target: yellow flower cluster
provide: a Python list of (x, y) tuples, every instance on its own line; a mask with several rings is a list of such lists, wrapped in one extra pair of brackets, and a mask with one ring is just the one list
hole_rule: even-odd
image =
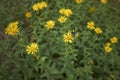
[(64, 16), (60, 16), (58, 19), (59, 22), (62, 23), (66, 22), (67, 18)]
[(29, 54), (33, 54), (34, 56), (37, 51), (38, 51), (39, 47), (38, 49), (38, 44), (36, 43), (33, 43), (29, 44), (26, 48), (26, 52)]
[(47, 3), (43, 1), (41, 2), (35, 3), (32, 7), (34, 11), (38, 11), (42, 9), (47, 7)]
[(5, 30), (5, 34), (12, 35), (17, 35), (17, 34), (19, 31), (18, 24), (20, 23), (17, 21), (15, 22), (13, 22), (9, 23), (9, 24)]
[(83, 0), (75, 0), (77, 4), (78, 3), (79, 4), (83, 2)]
[(71, 9), (65, 9), (63, 8), (59, 10), (60, 15), (61, 14), (65, 16), (60, 16), (58, 19), (59, 22), (62, 23), (66, 22), (67, 21), (67, 17), (71, 16), (73, 14)]
[[(9, 23), (9, 24), (5, 30), (5, 34), (12, 35), (17, 35), (17, 34), (19, 31), (18, 24), (20, 23), (17, 21), (15, 22), (13, 22)], [(68, 17), (72, 15), (73, 13), (71, 9), (69, 9), (63, 8), (59, 10), (59, 12), (61, 15), (58, 19), (59, 22), (62, 23), (66, 22)], [(76, 36), (77, 38), (78, 34), (79, 33), (77, 33), (73, 30), (72, 31), (68, 31), (66, 34), (63, 34), (63, 41), (66, 43), (72, 43)], [(33, 43), (29, 44), (26, 48), (26, 52), (29, 54), (31, 54), (35, 55), (36, 51), (37, 53), (39, 48), (37, 43)], [(102, 33), (102, 29), (98, 27), (96, 27), (95, 23), (93, 21), (89, 21), (87, 24), (87, 28), (94, 31), (96, 34), (100, 34)], [(32, 8), (34, 11), (38, 11), (42, 9), (47, 7), (49, 5), (45, 2), (44, 1), (36, 3), (32, 6)], [(111, 44), (111, 43), (115, 43), (118, 42), (117, 36), (116, 38), (115, 36), (113, 37), (109, 40), (111, 41), (106, 43), (104, 48), (105, 50), (105, 52), (110, 52), (112, 51)], [(49, 20), (45, 23), (45, 27), (49, 30), (49, 29), (53, 29), (55, 26), (55, 21), (51, 20)], [(30, 18), (32, 16), (31, 12), (26, 12), (25, 15), (26, 18)], [(89, 9), (89, 13), (92, 13), (94, 11), (94, 7), (90, 7)], [(102, 4), (106, 4), (108, 1), (109, 0), (100, 0)], [(83, 0), (75, 0), (77, 4), (78, 3), (79, 4), (83, 2)], [(92, 60), (89, 61), (90, 64), (94, 64), (94, 61)], [(32, 36), (31, 41), (34, 41), (34, 37), (33, 38)], [(119, 1), (120, 1), (120, 0), (117, 0)]]
[(102, 33), (102, 29), (98, 27), (95, 27), (95, 23), (92, 21), (91, 21), (87, 23), (87, 28), (91, 30), (93, 30), (97, 33), (95, 34), (101, 34)]
[(59, 10), (59, 13), (64, 15), (65, 16), (69, 17), (70, 16), (73, 14), (71, 9), (65, 9), (63, 8)]
[(55, 22), (52, 20), (48, 20), (50, 21), (47, 21), (45, 26), (49, 31), (49, 29), (53, 29), (55, 26)]
[(25, 15), (26, 18), (30, 18), (32, 16), (31, 12), (26, 12)]
[(111, 52), (112, 50), (111, 46), (110, 48), (111, 44), (112, 43), (117, 43), (118, 41), (117, 37), (113, 36), (115, 37), (113, 37), (109, 40), (112, 42), (108, 42), (105, 44), (105, 51), (107, 52)]
[(111, 52), (112, 50), (111, 46), (110, 48), (111, 44), (112, 43), (108, 42), (105, 44), (105, 51), (107, 52)]
[(109, 0), (100, 0), (102, 4), (106, 4), (108, 1)]

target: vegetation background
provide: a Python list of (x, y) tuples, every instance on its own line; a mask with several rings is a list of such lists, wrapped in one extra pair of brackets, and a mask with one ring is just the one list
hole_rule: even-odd
[[(90, 43), (88, 41), (88, 44), (93, 44), (95, 45), (95, 50), (91, 51), (92, 55), (86, 54), (84, 50), (78, 51), (77, 52), (75, 48), (73, 51), (67, 53), (71, 53), (69, 57), (67, 58), (61, 56), (61, 54), (56, 54), (60, 51), (59, 50), (54, 53), (52, 48), (49, 50), (55, 54), (42, 55), (43, 57), (38, 60), (31, 59), (30, 60), (31, 56), (25, 57), (22, 54), (22, 58), (21, 60), (21, 55), (18, 54), (23, 52), (25, 51), (19, 50), (22, 47), (19, 47), (22, 42), (18, 43), (17, 43), (19, 39), (14, 38), (10, 37), (5, 34), (4, 33), (5, 29), (9, 22), (19, 20), (21, 23), (22, 28), (24, 36), (26, 30), (28, 30), (26, 26), (28, 26), (29, 22), (27, 20), (25, 16), (25, 13), (32, 10), (32, 6), (35, 2), (42, 1), (42, 0), (0, 0), (0, 80), (119, 80), (120, 78), (120, 40), (120, 2), (117, 0), (108, 0), (108, 4), (102, 5), (99, 0), (86, 0), (84, 1), (86, 2), (81, 5), (82, 7), (80, 12), (78, 13), (81, 13), (74, 16), (79, 17), (77, 16), (82, 15), (82, 19), (76, 18), (76, 22), (80, 20), (82, 20), (80, 26), (86, 26), (83, 24), (87, 24), (88, 21), (92, 19), (97, 24), (103, 28), (104, 30), (103, 32), (105, 33), (100, 40), (106, 39), (105, 40), (105, 41), (100, 42), (100, 45), (95, 44), (90, 42)], [(112, 52), (105, 55), (104, 50), (103, 52), (97, 51), (97, 48), (102, 48), (104, 43), (108, 41), (113, 36), (117, 36), (118, 40), (117, 44), (113, 45), (113, 50)], [(73, 0), (43, 0), (51, 4), (51, 9), (57, 10), (56, 9), (60, 8), (60, 6), (54, 8), (54, 4), (57, 3), (63, 2), (64, 6), (74, 6), (71, 10), (76, 10), (75, 6), (78, 5), (74, 3), (73, 4), (71, 3), (75, 1)], [(85, 43), (86, 41), (86, 37), (83, 37), (91, 34), (93, 34), (88, 32), (87, 35), (84, 31), (81, 33), (79, 33), (83, 36), (78, 38), (81, 38)], [(91, 7), (93, 6), (95, 7), (95, 11), (92, 15), (87, 13), (90, 7)], [(68, 52), (71, 47), (72, 46), (76, 47), (76, 45), (74, 44), (80, 44), (79, 40), (75, 40), (77, 41), (69, 47)], [(79, 49), (83, 49), (82, 47), (87, 50), (87, 46), (81, 46), (77, 45), (77, 49), (79, 46)], [(71, 60), (75, 61), (74, 65), (68, 62), (73, 61)], [(39, 60), (40, 64), (41, 65), (35, 65)], [(73, 26), (79, 26), (78, 22)], [(73, 53), (82, 53), (80, 54), (74, 55)], [(45, 48), (43, 44), (43, 53), (44, 51), (46, 47)], [(44, 60), (46, 57), (43, 56), (48, 56), (48, 59)], [(61, 69), (64, 73), (59, 73), (60, 71)], [(20, 48), (16, 50), (13, 49), (17, 47), (17, 48)], [(59, 49), (64, 51), (64, 48)], [(87, 39), (91, 41), (93, 40), (91, 39)], [(87, 63), (90, 61), (90, 64)], [(106, 30), (104, 26), (106, 26)], [(95, 38), (97, 37), (93, 37), (91, 38)], [(28, 37), (29, 35), (26, 34)], [(56, 66), (59, 65), (60, 67)], [(47, 40), (46, 37), (45, 40)], [(61, 46), (60, 43), (59, 46)], [(32, 21), (35, 19), (31, 20)], [(80, 31), (82, 30), (77, 30)], [(73, 59), (76, 58), (75, 60)], [(36, 66), (31, 66), (34, 65)]]

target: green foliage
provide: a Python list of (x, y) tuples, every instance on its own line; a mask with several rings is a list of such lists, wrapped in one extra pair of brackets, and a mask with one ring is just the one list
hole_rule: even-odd
[[(1, 26), (7, 26), (8, 23), (14, 21), (18, 21), (20, 22), (19, 26), (20, 30), (17, 36), (11, 36), (4, 34), (5, 27), (0, 27), (2, 30), (0, 34), (5, 37), (0, 39), (0, 80), (119, 80), (120, 78), (120, 62), (119, 64), (120, 58), (120, 34), (119, 30), (120, 28), (120, 3), (116, 0), (109, 0), (107, 4), (101, 4), (99, 0), (84, 0), (82, 3), (78, 4), (74, 0), (43, 0), (48, 3), (47, 7), (39, 11), (33, 11), (32, 7), (38, 0), (33, 0), (35, 1), (29, 0), (16, 0), (17, 1), (11, 0), (4, 0), (0, 2), (4, 3), (0, 8), (0, 20)], [(66, 22), (61, 24), (57, 19), (62, 15), (58, 12), (62, 8), (66, 8), (71, 9), (73, 13)], [(65, 43), (62, 36), (71, 30), (75, 30), (78, 34), (78, 38), (77, 36), (72, 43)], [(33, 42), (38, 43), (39, 49), (35, 55), (27, 54), (26, 49), (27, 45)], [(111, 43), (112, 51), (108, 53), (104, 51), (105, 43), (110, 41), (110, 39), (114, 36), (118, 37), (118, 42), (114, 44)], [(101, 28), (103, 33), (97, 34), (93, 31), (87, 28), (87, 23), (92, 20), (95, 24), (95, 25)], [(49, 30), (44, 26), (48, 20), (55, 20), (55, 28)], [(24, 17), (26, 11), (30, 11), (32, 14), (32, 18), (28, 19)], [(95, 8), (94, 12), (90, 13), (88, 11), (93, 5)], [(14, 6), (10, 8), (11, 4), (21, 5), (19, 6)], [(7, 7), (8, 12), (4, 12)], [(4, 5), (8, 5), (6, 8)], [(14, 13), (15, 15), (11, 14)]]

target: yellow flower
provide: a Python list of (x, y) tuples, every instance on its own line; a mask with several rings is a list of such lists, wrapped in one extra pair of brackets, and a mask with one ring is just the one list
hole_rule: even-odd
[(77, 4), (78, 3), (79, 4), (83, 2), (83, 0), (75, 0)]
[(72, 43), (72, 42), (74, 39), (71, 33), (72, 32), (68, 32), (68, 33), (63, 35), (63, 38), (64, 42), (68, 43)]
[(58, 21), (61, 23), (63, 23), (68, 19), (64, 16), (62, 16), (58, 18)]
[(64, 13), (64, 15), (68, 17), (73, 14), (71, 9), (66, 9)]
[(120, 0), (117, 1), (120, 2)]
[(43, 1), (44, 2), (40, 2), (39, 5), (38, 3), (39, 9), (43, 9), (43, 8), (47, 7), (47, 3)]
[(39, 10), (44, 8), (47, 7), (47, 3), (43, 1), (41, 2), (35, 3), (32, 7), (34, 11), (39, 11)]
[(98, 27), (93, 30), (98, 34), (102, 33), (102, 30)]
[(60, 9), (59, 12), (60, 14), (64, 14), (65, 10), (64, 8)]
[(105, 4), (109, 1), (107, 0), (101, 0), (102, 5), (103, 4)]
[(37, 3), (32, 6), (32, 7), (34, 11), (39, 11), (39, 3)]
[(94, 64), (94, 61), (93, 60), (89, 60), (89, 64)]
[(12, 35), (17, 35), (17, 34), (19, 31), (18, 24), (20, 23), (17, 21), (15, 22), (13, 22), (9, 23), (9, 24), (5, 30), (5, 34)]
[(48, 20), (50, 21), (47, 21), (45, 26), (47, 29), (51, 29), (54, 28), (55, 24), (56, 23), (52, 20)]
[(38, 51), (39, 47), (38, 49), (38, 44), (36, 43), (33, 43), (29, 44), (26, 48), (26, 52), (29, 54), (33, 54), (34, 56), (37, 51)]
[(90, 13), (94, 12), (95, 8), (96, 7), (90, 7), (88, 12)]
[(26, 18), (30, 18), (32, 16), (31, 12), (26, 12), (25, 16)]
[(107, 52), (111, 52), (112, 50), (112, 48), (107, 46), (105, 46), (105, 51)]
[(113, 37), (110, 39), (111, 43), (115, 43), (119, 41), (118, 40), (117, 37)]
[(59, 10), (59, 13), (64, 15), (68, 17), (73, 14), (71, 9), (65, 9), (63, 8)]
[(106, 47), (110, 47), (111, 45), (110, 41), (109, 43), (108, 41), (105, 45)]
[(93, 21), (91, 21), (87, 23), (87, 28), (92, 30), (95, 29), (95, 25)]
[(43, 1), (43, 2), (40, 3), (40, 4), (43, 8), (47, 7), (47, 3)]

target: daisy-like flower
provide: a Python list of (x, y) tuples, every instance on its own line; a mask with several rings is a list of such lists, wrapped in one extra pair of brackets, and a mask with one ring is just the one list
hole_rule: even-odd
[(66, 22), (67, 18), (64, 16), (60, 16), (58, 19), (59, 22), (62, 23)]
[(102, 32), (101, 28), (98, 27), (93, 30), (98, 34), (101, 34)]
[(47, 3), (43, 1), (41, 2), (40, 2), (38, 6), (39, 6), (39, 9), (42, 9), (47, 7)]
[(41, 2), (35, 3), (32, 7), (34, 11), (38, 11), (42, 9), (47, 7), (47, 3), (43, 1)]
[(111, 43), (115, 43), (118, 42), (118, 38), (114, 36), (115, 37), (113, 37), (110, 39)]
[(74, 38), (71, 33), (72, 32), (68, 32), (68, 33), (63, 35), (63, 38), (64, 42), (68, 43), (72, 43), (74, 39)]
[(102, 4), (106, 4), (108, 1), (109, 0), (100, 0)]
[(89, 8), (88, 12), (91, 13), (95, 11), (95, 6), (94, 8), (93, 6)]
[(26, 48), (26, 52), (29, 54), (33, 54), (34, 56), (37, 51), (38, 51), (39, 47), (38, 49), (38, 44), (36, 43), (33, 43), (29, 44)]
[(77, 4), (78, 3), (79, 4), (83, 2), (83, 0), (75, 0)]
[(69, 17), (69, 15), (70, 17), (73, 13), (71, 9), (67, 9), (63, 8), (59, 10), (59, 13), (64, 15), (65, 16)]
[(26, 18), (30, 18), (32, 16), (31, 12), (26, 12), (25, 15)]
[(95, 25), (93, 21), (91, 21), (87, 23), (87, 28), (93, 30), (95, 29)]
[(48, 20), (50, 21), (47, 21), (45, 26), (49, 31), (49, 29), (53, 29), (55, 26), (55, 22), (52, 20)]
[(105, 51), (107, 52), (111, 52), (112, 50), (112, 48), (107, 46), (105, 46)]
[(64, 8), (60, 9), (59, 12), (60, 14), (64, 14), (64, 13), (66, 9)]
[(110, 41), (109, 43), (108, 41), (105, 45), (106, 47), (110, 47), (111, 45)]
[(42, 1), (44, 2), (41, 2), (41, 4), (44, 8), (48, 6), (46, 2)]
[(32, 8), (34, 11), (39, 11), (39, 5), (41, 4), (37, 3), (33, 5)]
[(17, 21), (15, 22), (13, 22), (9, 23), (9, 24), (5, 30), (5, 34), (12, 35), (14, 36), (15, 34), (16, 36), (19, 31), (18, 24), (20, 23)]

